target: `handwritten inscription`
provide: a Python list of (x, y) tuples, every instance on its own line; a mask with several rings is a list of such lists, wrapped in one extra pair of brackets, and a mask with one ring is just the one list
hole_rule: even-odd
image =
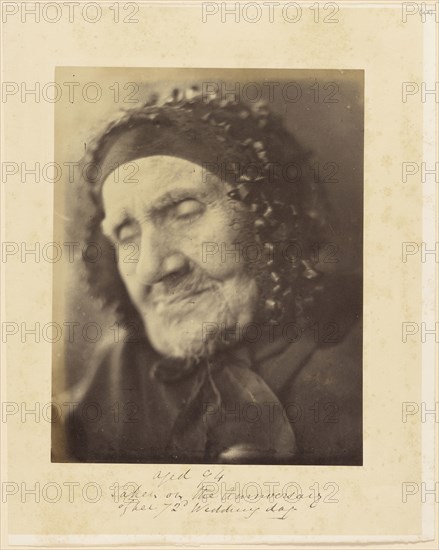
[(128, 482), (123, 483), (115, 482), (110, 487), (111, 495), (120, 516), (139, 513), (151, 514), (153, 519), (166, 514), (183, 513), (201, 516), (207, 514), (211, 515), (236, 516), (246, 520), (258, 515), (278, 520), (285, 520), (293, 514), (302, 511), (311, 510), (322, 504), (338, 503), (337, 495), (339, 488), (335, 482), (320, 484), (316, 482), (304, 489), (296, 482), (281, 483), (274, 481), (260, 483), (252, 482), (245, 483), (228, 480), (223, 470), (207, 469), (201, 472), (188, 468), (181, 474), (162, 469), (155, 472), (151, 478), (144, 483)]

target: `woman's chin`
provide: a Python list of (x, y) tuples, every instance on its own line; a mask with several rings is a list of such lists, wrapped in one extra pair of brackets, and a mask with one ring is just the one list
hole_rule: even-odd
[[(201, 357), (211, 355), (219, 350), (239, 342), (242, 327), (251, 322), (253, 318), (255, 299), (248, 299), (244, 305), (237, 299), (226, 301), (223, 295), (217, 292), (205, 292), (188, 300), (184, 300), (170, 304), (165, 308), (155, 308), (143, 314), (147, 335), (153, 347), (160, 353), (166, 356), (177, 358)], [(233, 332), (233, 338), (229, 337)]]

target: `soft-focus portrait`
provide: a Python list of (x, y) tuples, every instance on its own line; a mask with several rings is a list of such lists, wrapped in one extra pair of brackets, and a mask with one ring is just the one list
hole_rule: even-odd
[(359, 71), (224, 71), (184, 70), (152, 71), (138, 69), (135, 78), (122, 70), (100, 69), (93, 78), (109, 96), (100, 102), (57, 106), (56, 158), (59, 163), (78, 161), (59, 186), (55, 199), (57, 236), (70, 245), (71, 257), (54, 267), (54, 316), (65, 328), (64, 339), (54, 347), (53, 403), (58, 415), (52, 426), (52, 462), (280, 464), (362, 466), (363, 129), (363, 73)]

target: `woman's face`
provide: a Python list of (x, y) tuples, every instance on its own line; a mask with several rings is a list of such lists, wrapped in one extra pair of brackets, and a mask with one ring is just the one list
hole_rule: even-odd
[[(172, 357), (198, 357), (212, 352), (223, 343), (221, 337), (225, 330), (251, 322), (255, 315), (258, 299), (258, 291), (254, 273), (240, 251), (255, 239), (249, 212), (239, 203), (230, 199), (227, 194), (230, 189), (226, 183), (199, 165), (179, 158), (167, 156), (152, 156), (134, 161), (138, 171), (125, 183), (110, 173), (103, 186), (105, 217), (103, 224), (104, 233), (112, 239), (118, 251), (118, 267), (132, 300), (143, 319), (150, 342), (159, 353)], [(123, 164), (118, 170), (119, 176), (125, 172)]]

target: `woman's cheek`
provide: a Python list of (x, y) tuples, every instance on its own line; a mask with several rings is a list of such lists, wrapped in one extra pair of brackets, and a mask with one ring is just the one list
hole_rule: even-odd
[(129, 277), (136, 273), (136, 267), (139, 260), (140, 254), (140, 243), (136, 240), (131, 241), (133, 242), (118, 243), (115, 248), (115, 254), (117, 258), (117, 263), (119, 271), (123, 278)]
[(242, 260), (240, 251), (243, 243), (240, 240), (240, 232), (235, 229), (225, 212), (218, 212), (208, 216), (203, 217), (203, 220), (189, 228), (182, 240), (182, 252), (188, 256), (195, 263), (214, 276), (220, 277), (229, 273), (239, 271), (241, 266)]

